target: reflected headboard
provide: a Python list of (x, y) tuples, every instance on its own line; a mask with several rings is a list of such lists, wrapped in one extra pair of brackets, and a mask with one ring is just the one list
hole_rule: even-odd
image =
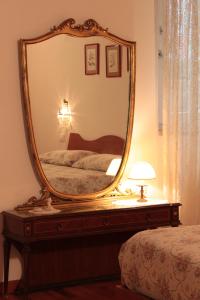
[(113, 135), (106, 135), (94, 140), (86, 140), (81, 137), (78, 133), (70, 133), (68, 148), (70, 150), (86, 150), (93, 151), (99, 153), (106, 153), (119, 155), (123, 155), (124, 148), (125, 144), (125, 140), (123, 138)]

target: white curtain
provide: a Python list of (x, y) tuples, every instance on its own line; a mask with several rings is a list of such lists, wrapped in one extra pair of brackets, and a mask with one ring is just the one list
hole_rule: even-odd
[(163, 127), (164, 149), (164, 185), (166, 196), (172, 201), (178, 201), (182, 202), (181, 215), (182, 224), (200, 224), (200, 11), (200, 0), (164, 0), (164, 27), (163, 33), (164, 37), (163, 90)]

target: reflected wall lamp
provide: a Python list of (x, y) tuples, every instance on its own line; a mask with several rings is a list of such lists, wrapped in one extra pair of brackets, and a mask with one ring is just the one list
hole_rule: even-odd
[(63, 104), (62, 102), (60, 109), (59, 107), (58, 116), (60, 118), (71, 118), (71, 113), (68, 101), (65, 99), (63, 99)]

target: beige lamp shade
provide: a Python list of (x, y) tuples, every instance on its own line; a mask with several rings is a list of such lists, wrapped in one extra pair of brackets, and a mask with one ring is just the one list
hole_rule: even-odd
[(117, 159), (113, 159), (110, 164), (107, 170), (106, 175), (115, 176), (117, 173), (119, 169), (121, 163), (121, 159), (119, 158), (115, 158)]
[(151, 164), (145, 161), (139, 161), (135, 163), (134, 163), (132, 167), (128, 177), (129, 179), (140, 180), (148, 180), (156, 178), (156, 174), (155, 171), (151, 165)]

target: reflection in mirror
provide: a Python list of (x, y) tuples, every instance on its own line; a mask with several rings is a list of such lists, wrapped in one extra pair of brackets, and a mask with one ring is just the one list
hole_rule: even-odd
[[(91, 19), (86, 21), (83, 25), (76, 25), (74, 19), (68, 19), (57, 26), (52, 28), (50, 32), (34, 39), (20, 41), (20, 52), (22, 79), (22, 89), (24, 100), (28, 134), (34, 164), (43, 189), (50, 195), (65, 199), (90, 199), (103, 196), (115, 189), (123, 173), (128, 157), (130, 145), (133, 121), (135, 76), (135, 43), (121, 39), (105, 30), (95, 21)], [(118, 170), (114, 175), (109, 175), (108, 168), (114, 159), (120, 159), (121, 163)]]
[[(106, 174), (107, 169), (113, 159), (122, 157), (127, 128), (129, 100), (129, 87), (130, 73), (127, 67), (127, 47), (121, 46), (120, 57), (123, 61), (115, 62), (115, 51), (113, 53), (111, 64), (116, 67), (122, 68), (121, 76), (110, 78), (106, 77), (106, 47), (112, 43), (103, 37), (75, 38), (66, 35), (59, 35), (36, 44), (31, 44), (27, 46), (28, 75), (30, 100), (35, 139), (38, 153), (43, 171), (53, 188), (60, 192), (68, 194), (87, 194), (96, 192), (105, 188), (113, 181), (114, 177)], [(85, 71), (86, 58), (85, 54), (86, 45), (98, 45), (99, 73), (94, 75), (86, 76)], [(69, 148), (69, 141), (72, 132), (79, 133), (81, 137), (88, 141), (82, 149), (77, 141)], [(104, 140), (99, 140), (99, 149), (93, 149), (90, 142), (107, 136), (107, 146)], [(112, 142), (119, 143), (117, 152)], [(119, 49), (112, 41), (113, 49)]]

